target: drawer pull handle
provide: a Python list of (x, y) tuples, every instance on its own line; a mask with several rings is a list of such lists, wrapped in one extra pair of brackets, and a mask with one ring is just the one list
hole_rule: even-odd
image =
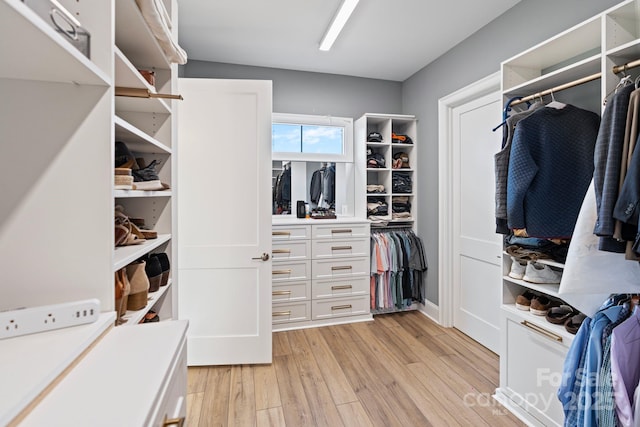
[(272, 295), (275, 296), (285, 295), (289, 295), (291, 294), (291, 290), (280, 290), (276, 291), (272, 291)]
[(332, 228), (331, 233), (352, 233), (352, 229), (333, 229)]
[(277, 311), (272, 313), (272, 316), (287, 316), (291, 315), (291, 311), (290, 310), (288, 311)]
[(287, 231), (272, 231), (272, 236), (290, 236), (291, 234), (291, 232)]
[(332, 305), (331, 310), (348, 309), (351, 309), (352, 307), (351, 303), (346, 305), (333, 306)]
[(164, 427), (174, 426), (183, 427), (185, 421), (185, 417), (175, 418), (168, 419), (166, 415), (162, 425)]
[(330, 249), (335, 250), (351, 250), (352, 248), (352, 246), (334, 246)]
[(272, 271), (272, 275), (290, 274), (292, 273), (292, 269), (287, 269), (285, 270), (274, 270)]
[(352, 266), (332, 266), (331, 269), (332, 271), (341, 270), (351, 270), (352, 268)]
[(562, 337), (543, 328), (527, 321), (523, 320), (521, 323), (522, 325), (531, 329), (537, 332), (542, 335), (547, 337), (553, 340), (558, 342), (562, 342), (563, 341)]
[(273, 249), (272, 252), (274, 254), (290, 254), (291, 252), (291, 250), (289, 249)]
[(352, 289), (352, 285), (340, 285), (338, 286), (332, 286), (331, 289), (334, 290), (339, 290)]

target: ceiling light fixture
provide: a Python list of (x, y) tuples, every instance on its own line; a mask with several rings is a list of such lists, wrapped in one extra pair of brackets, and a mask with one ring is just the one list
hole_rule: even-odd
[(330, 50), (333, 44), (342, 30), (358, 3), (360, 0), (344, 0), (338, 12), (334, 18), (330, 26), (324, 36), (320, 44), (319, 49), (323, 51), (327, 51)]

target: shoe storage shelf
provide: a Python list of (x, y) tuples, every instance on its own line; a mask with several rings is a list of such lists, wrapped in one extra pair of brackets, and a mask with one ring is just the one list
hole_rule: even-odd
[[(515, 96), (528, 96), (585, 78), (589, 82), (572, 87), (561, 95), (554, 94), (562, 103), (564, 99), (577, 99), (582, 103), (575, 105), (601, 113), (603, 99), (614, 90), (621, 77), (613, 72), (613, 67), (640, 59), (640, 0), (628, 0), (551, 38), (501, 63), (502, 87), (505, 102)], [(562, 407), (555, 396), (565, 357), (574, 337), (564, 326), (550, 323), (544, 318), (516, 308), (515, 301), (526, 289), (559, 301), (558, 285), (535, 284), (509, 277), (511, 257), (504, 252), (503, 263), (501, 329), (500, 384), (494, 397), (531, 426), (562, 426), (564, 419)], [(544, 260), (539, 261), (561, 270), (563, 265)]]
[[(175, 118), (172, 114), (175, 100), (160, 98), (141, 98), (115, 95), (114, 140), (123, 142), (136, 159), (141, 159), (142, 167), (154, 161), (159, 162), (156, 171), (161, 182), (167, 184), (169, 188), (159, 191), (133, 190), (113, 190), (113, 204), (123, 206), (125, 215), (143, 220), (146, 228), (158, 232), (157, 238), (146, 239), (146, 243), (115, 247), (112, 266), (114, 272), (150, 253), (166, 252), (170, 261), (176, 260), (173, 252), (174, 209), (175, 204), (173, 194), (175, 170), (175, 158), (173, 151), (175, 135)], [(115, 45), (114, 50), (115, 86), (147, 90), (152, 93), (173, 93), (176, 86), (176, 68), (168, 62), (158, 43), (149, 30), (134, 0), (120, 0), (115, 3)], [(126, 321), (125, 325), (134, 325), (141, 321), (149, 310), (155, 311), (161, 320), (176, 318), (176, 280), (170, 280), (168, 285), (148, 294), (148, 302), (142, 310), (128, 311), (123, 317)], [(138, 70), (153, 70), (155, 80), (153, 86)], [(112, 143), (112, 152), (116, 148)]]
[[(99, 300), (101, 316), (92, 323), (0, 340), (0, 356), (3, 360), (0, 390), (0, 425), (50, 425), (57, 421), (77, 425), (95, 425), (95, 420), (114, 425), (143, 425), (173, 414), (182, 416), (186, 389), (186, 364), (183, 359), (186, 322), (165, 322), (128, 328), (115, 328), (114, 271), (146, 253), (161, 250), (171, 254), (173, 239), (173, 198), (171, 191), (152, 193), (114, 191), (114, 141), (118, 138), (131, 143), (131, 149), (142, 158), (162, 160), (159, 176), (173, 188), (173, 101), (141, 99), (115, 99), (115, 86), (148, 87), (134, 67), (155, 70), (157, 91), (172, 92), (177, 68), (168, 64), (142, 19), (135, 0), (59, 0), (59, 4), (75, 17), (90, 35), (90, 52), (86, 56), (48, 22), (49, 14), (38, 14), (30, 5), (50, 3), (0, 0), (0, 34), (4, 40), (0, 49), (0, 89), (4, 107), (0, 109), (0, 178), (4, 182), (0, 212), (0, 254), (4, 275), (0, 311), (8, 313), (21, 308), (47, 306), (89, 299)], [(158, 238), (135, 247), (114, 248), (114, 204), (120, 204), (158, 231)], [(175, 317), (172, 297), (176, 285), (174, 281), (153, 297), (141, 313), (128, 313), (128, 324), (135, 324), (150, 309), (159, 310), (164, 321)], [(92, 405), (96, 405), (85, 422), (70, 419)], [(163, 0), (177, 25), (176, 0)], [(133, 416), (126, 420), (110, 418), (116, 416)], [(123, 396), (131, 405), (121, 405)]]

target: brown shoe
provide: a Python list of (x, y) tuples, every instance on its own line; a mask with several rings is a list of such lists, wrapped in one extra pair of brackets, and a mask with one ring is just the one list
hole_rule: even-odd
[(540, 316), (546, 316), (548, 311), (551, 306), (551, 301), (547, 297), (543, 295), (535, 296), (531, 301), (530, 310), (532, 314)]
[(536, 297), (536, 295), (532, 292), (530, 290), (526, 290), (523, 294), (517, 296), (515, 304), (516, 304), (516, 308), (520, 310), (526, 311), (530, 310), (532, 299)]

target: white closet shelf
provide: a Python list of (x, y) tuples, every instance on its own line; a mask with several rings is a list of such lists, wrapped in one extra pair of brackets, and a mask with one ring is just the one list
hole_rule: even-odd
[(396, 169), (392, 169), (393, 172), (414, 172), (414, 169), (412, 168), (400, 168)]
[[(518, 78), (519, 81), (527, 80), (526, 82), (510, 87), (505, 87), (504, 92), (506, 96), (514, 96), (518, 95), (525, 96), (529, 95), (581, 78), (600, 72), (601, 66), (601, 54), (596, 54), (577, 62), (530, 80), (525, 77)], [(530, 71), (529, 69), (517, 69), (510, 64), (504, 66), (505, 80), (514, 80), (510, 77), (505, 74), (513, 74), (523, 70)]]
[(115, 126), (115, 134), (116, 140), (120, 140), (126, 143), (128, 147), (131, 151), (142, 153), (158, 153), (171, 154), (172, 150), (168, 147), (120, 117), (116, 115), (114, 120)]
[(520, 310), (513, 304), (503, 304), (502, 309), (519, 317), (523, 320), (533, 324), (551, 332), (561, 337), (564, 343), (571, 344), (574, 338), (574, 335), (567, 331), (564, 325), (557, 325), (547, 321), (545, 316), (538, 316), (533, 314), (529, 311)]
[(160, 233), (156, 239), (150, 239), (143, 243), (138, 245), (122, 246), (116, 247), (114, 251), (114, 259), (113, 270), (114, 272), (126, 266), (146, 254), (159, 247), (171, 239), (171, 235), (167, 234), (161, 235)]
[[(636, 39), (629, 42), (620, 46), (613, 48), (607, 51), (607, 56), (617, 58), (624, 58), (625, 60), (629, 60), (638, 59), (640, 56), (640, 39)], [(615, 64), (618, 65), (623, 65), (621, 64)]]
[(115, 96), (115, 107), (116, 113), (122, 111), (167, 114), (167, 115), (171, 113), (171, 109), (164, 99), (158, 98), (142, 98), (122, 96)]
[(414, 196), (414, 193), (393, 193), (391, 194), (392, 198), (394, 196), (410, 196), (408, 197)]
[(80, 357), (89, 346), (115, 323), (115, 312), (101, 313), (97, 321), (90, 324), (82, 325), (2, 340), (0, 340), (0, 377), (3, 383), (0, 389), (0, 425), (6, 425), (18, 415), (58, 377)]
[[(549, 259), (540, 259), (535, 262), (548, 265), (562, 269), (564, 269), (565, 265), (565, 264)], [(503, 251), (503, 255), (509, 257), (512, 255), (510, 255), (505, 251)]]
[(86, 85), (96, 85), (108, 87), (112, 80), (96, 65), (68, 42), (25, 4), (18, 0), (5, 0), (0, 2), (0, 25), (6, 34), (11, 34), (11, 40), (5, 40), (0, 46), (0, 56), (2, 60), (0, 67), (0, 77), (4, 78), (71, 83)]
[(504, 275), (503, 280), (535, 291), (540, 292), (558, 299), (563, 299), (558, 293), (559, 289), (559, 284), (538, 284), (529, 282), (522, 280), (511, 278), (513, 277), (505, 276)]
[(116, 86), (143, 89), (147, 89), (153, 93), (157, 93), (155, 87), (150, 85), (142, 76), (137, 69), (117, 46), (114, 47), (115, 67), (115, 82)]
[(366, 170), (369, 172), (387, 172), (391, 170), (390, 168), (367, 168)]
[(391, 146), (394, 147), (400, 147), (404, 149), (410, 149), (414, 147), (414, 144), (398, 143), (391, 143)]
[(171, 197), (172, 193), (170, 190), (158, 191), (130, 190), (113, 190), (113, 198), (141, 198), (164, 197)]
[(157, 41), (151, 32), (134, 0), (119, 0), (115, 2), (116, 44), (128, 58), (135, 58), (135, 65), (140, 68), (154, 67), (160, 69), (170, 69), (170, 64)]
[[(121, 326), (128, 326), (137, 325), (144, 317), (158, 300), (160, 300), (165, 293), (168, 292), (171, 287), (171, 279), (166, 286), (161, 286), (158, 291), (154, 292), (149, 292), (146, 306), (143, 309), (135, 311), (127, 311), (123, 318), (128, 321)], [(160, 319), (164, 321), (169, 319)]]
[(366, 144), (370, 146), (380, 146), (382, 147), (389, 146), (389, 143), (381, 142), (367, 142)]

